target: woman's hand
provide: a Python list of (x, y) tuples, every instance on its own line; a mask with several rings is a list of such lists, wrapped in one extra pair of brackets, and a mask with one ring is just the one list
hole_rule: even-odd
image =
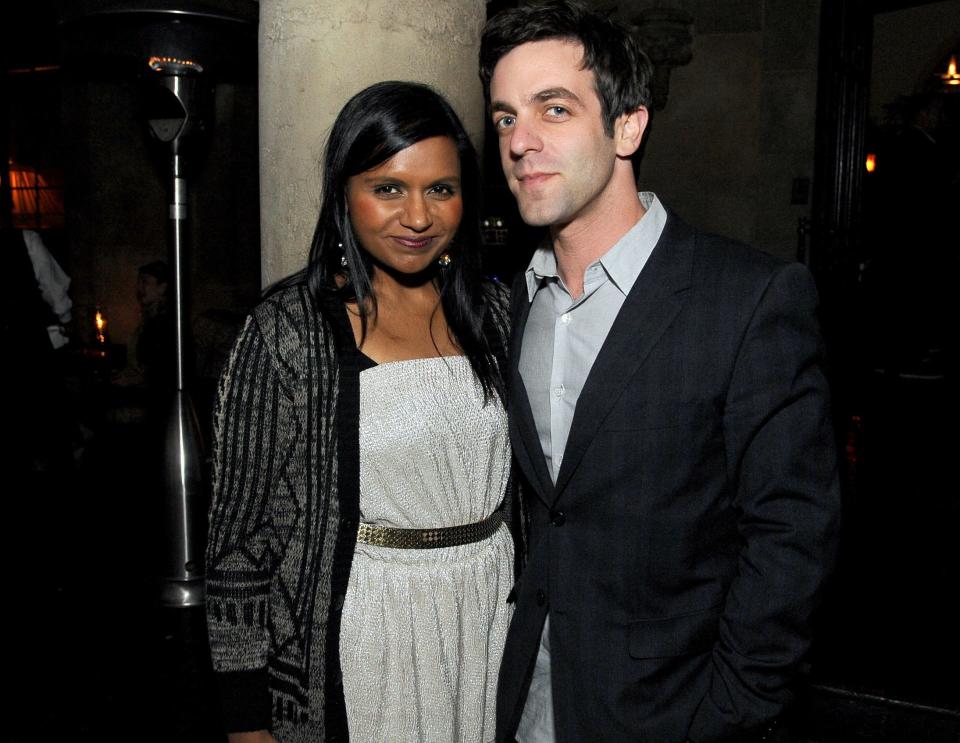
[(274, 737), (266, 730), (234, 733), (228, 734), (228, 743), (278, 743)]

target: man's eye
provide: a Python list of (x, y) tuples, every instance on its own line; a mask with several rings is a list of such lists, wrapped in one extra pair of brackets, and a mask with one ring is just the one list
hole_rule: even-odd
[(556, 118), (565, 116), (569, 113), (567, 109), (563, 106), (555, 105), (551, 106), (547, 109), (547, 114), (552, 117)]
[(494, 123), (495, 129), (501, 130), (506, 129), (512, 126), (515, 122), (515, 118), (512, 116), (504, 116), (497, 119)]

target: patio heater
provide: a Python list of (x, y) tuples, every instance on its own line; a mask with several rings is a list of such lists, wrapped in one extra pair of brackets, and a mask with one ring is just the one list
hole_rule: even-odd
[(188, 337), (188, 176), (203, 153), (214, 82), (255, 75), (258, 5), (254, 0), (118, 2), (90, 1), (71, 3), (63, 21), (66, 65), (82, 74), (117, 80), (139, 79), (143, 87), (143, 117), (163, 159), (168, 191), (168, 247), (172, 273), (175, 365), (175, 383), (166, 417), (162, 457), (163, 545), (160, 563), (160, 603), (167, 608), (200, 607), (204, 602), (205, 487), (203, 443), (189, 388), (191, 368)]
[(186, 266), (186, 233), (188, 182), (185, 169), (188, 153), (187, 143), (202, 131), (203, 122), (199, 115), (202, 105), (200, 98), (206, 90), (201, 79), (203, 68), (200, 63), (184, 56), (173, 56), (161, 46), (163, 54), (150, 56), (147, 63), (154, 76), (152, 94), (146, 97), (146, 115), (149, 128), (156, 140), (168, 148), (169, 252), (174, 294), (172, 308), (174, 313), (175, 387), (165, 427), (163, 484), (165, 528), (161, 570), (160, 604), (171, 607), (197, 606), (204, 604), (203, 539), (203, 514), (196, 511), (203, 502), (203, 448), (198, 420), (188, 388)]

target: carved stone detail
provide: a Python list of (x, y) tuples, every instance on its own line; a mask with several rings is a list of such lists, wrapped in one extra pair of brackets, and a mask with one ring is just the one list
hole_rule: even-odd
[(640, 11), (631, 17), (632, 30), (640, 41), (654, 68), (654, 73), (651, 85), (654, 110), (662, 110), (665, 106), (668, 98), (670, 73), (674, 67), (688, 64), (692, 60), (693, 24), (693, 16), (685, 10), (675, 7), (651, 7)]

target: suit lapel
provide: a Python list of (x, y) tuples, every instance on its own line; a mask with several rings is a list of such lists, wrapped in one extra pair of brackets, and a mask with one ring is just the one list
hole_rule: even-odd
[(591, 369), (578, 400), (553, 497), (555, 501), (566, 487), (605, 418), (618, 401), (625, 386), (645, 361), (651, 350), (682, 308), (682, 292), (690, 285), (692, 266), (693, 232), (668, 209), (668, 219), (657, 245), (624, 302)]
[(525, 385), (519, 370), (519, 365), (523, 334), (530, 307), (524, 274), (520, 273), (513, 285), (511, 297), (512, 303), (512, 329), (510, 353), (509, 398), (509, 417), (514, 453), (525, 476), (540, 498), (547, 504), (553, 501), (554, 485), (548, 471)]

